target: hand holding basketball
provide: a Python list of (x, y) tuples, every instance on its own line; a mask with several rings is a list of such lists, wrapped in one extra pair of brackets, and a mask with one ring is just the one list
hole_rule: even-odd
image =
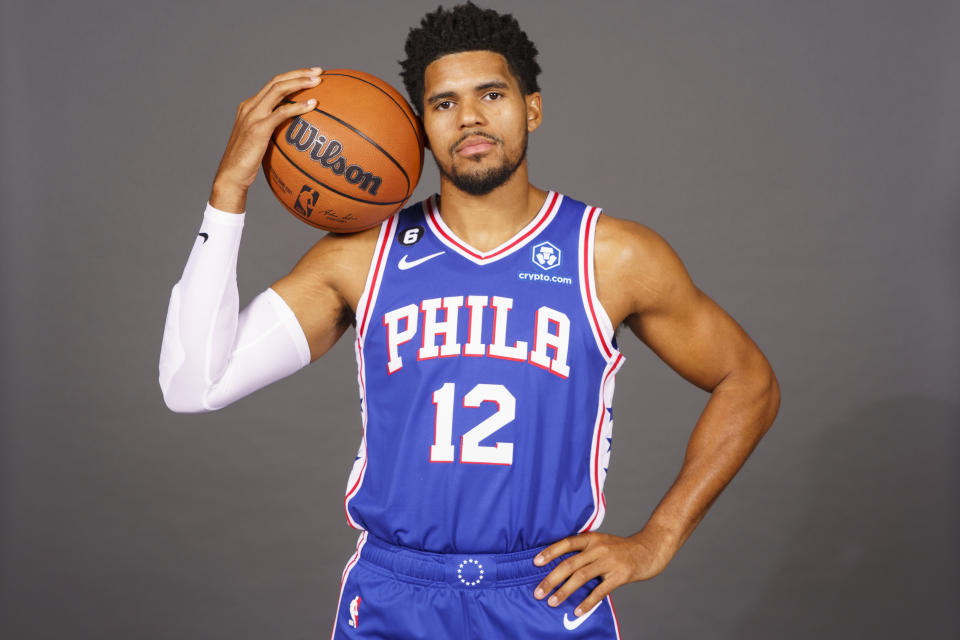
[(245, 211), (246, 192), (256, 177), (273, 131), (284, 121), (312, 110), (314, 105), (309, 102), (297, 102), (282, 104), (289, 94), (308, 88), (317, 86), (321, 81), (320, 75), (322, 70), (318, 67), (295, 70), (280, 74), (271, 79), (259, 92), (239, 105), (233, 128), (215, 177), (210, 199), (211, 205), (221, 210), (239, 213)]
[(422, 171), (424, 148), (424, 133), (419, 119), (401, 94), (387, 82), (366, 72), (347, 69), (329, 69), (322, 72), (323, 84), (292, 93), (285, 101), (312, 106), (285, 121), (275, 130), (262, 162), (265, 177), (273, 193), (284, 207), (300, 220), (312, 226), (333, 232), (348, 233), (373, 227), (398, 211), (412, 195)]

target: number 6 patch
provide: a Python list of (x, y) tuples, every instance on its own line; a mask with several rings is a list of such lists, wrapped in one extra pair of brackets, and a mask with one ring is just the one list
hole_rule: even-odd
[(423, 236), (425, 231), (423, 226), (415, 226), (403, 229), (398, 232), (398, 240), (402, 246), (410, 246), (418, 242)]

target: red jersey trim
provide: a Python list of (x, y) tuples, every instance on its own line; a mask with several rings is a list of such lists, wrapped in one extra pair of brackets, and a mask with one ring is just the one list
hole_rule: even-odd
[(457, 237), (443, 221), (436, 203), (436, 196), (431, 196), (427, 201), (426, 214), (425, 218), (431, 229), (441, 242), (459, 254), (477, 264), (488, 264), (507, 256), (521, 248), (535, 237), (555, 216), (563, 197), (558, 192), (550, 191), (537, 215), (520, 231), (508, 241), (488, 252), (482, 252), (469, 246)]
[(590, 478), (594, 497), (595, 509), (589, 521), (579, 531), (590, 531), (595, 525), (599, 526), (598, 519), (601, 519), (605, 511), (605, 500), (599, 476), (599, 459), (606, 409), (606, 388), (609, 380), (616, 375), (624, 359), (622, 354), (617, 354), (616, 359), (609, 365), (600, 385), (599, 398), (599, 409), (593, 439), (590, 466)]
[(358, 306), (358, 317), (362, 308), (362, 318), (357, 327), (357, 334), (362, 342), (365, 332), (369, 312), (375, 304), (376, 296), (382, 276), (393, 234), (393, 230), (397, 223), (398, 212), (382, 223), (380, 232), (369, 271), (366, 284)]
[(587, 206), (581, 226), (580, 239), (580, 246), (578, 250), (580, 271), (581, 293), (585, 310), (593, 330), (594, 337), (598, 347), (608, 362), (621, 355), (613, 344), (614, 329), (608, 315), (601, 305), (596, 293), (596, 286), (594, 262), (595, 227), (601, 212), (600, 208)]

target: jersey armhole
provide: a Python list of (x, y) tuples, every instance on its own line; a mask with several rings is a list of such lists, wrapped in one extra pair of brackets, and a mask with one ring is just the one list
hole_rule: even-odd
[(387, 262), (389, 251), (392, 244), (393, 232), (397, 225), (397, 221), (400, 211), (381, 223), (380, 231), (364, 286), (363, 292), (357, 304), (356, 319), (356, 333), (358, 342), (363, 343), (369, 319), (369, 315), (375, 304), (380, 285)]
[(592, 331), (599, 350), (608, 362), (622, 356), (616, 345), (614, 328), (610, 319), (597, 296), (595, 273), (595, 257), (594, 252), (596, 224), (602, 212), (600, 208), (587, 205), (582, 216), (578, 247), (578, 256), (581, 294), (586, 314), (590, 322)]

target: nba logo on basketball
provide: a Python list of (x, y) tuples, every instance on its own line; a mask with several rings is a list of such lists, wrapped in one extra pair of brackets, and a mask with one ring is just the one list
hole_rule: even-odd
[(560, 265), (561, 250), (549, 242), (542, 242), (533, 247), (532, 261), (539, 267), (544, 270), (550, 270)]
[(349, 624), (351, 627), (358, 628), (358, 619), (359, 607), (361, 600), (361, 596), (356, 596), (350, 603), (349, 607), (350, 617)]
[(294, 209), (305, 216), (309, 218), (319, 197), (319, 193), (308, 186), (304, 185), (295, 202)]

